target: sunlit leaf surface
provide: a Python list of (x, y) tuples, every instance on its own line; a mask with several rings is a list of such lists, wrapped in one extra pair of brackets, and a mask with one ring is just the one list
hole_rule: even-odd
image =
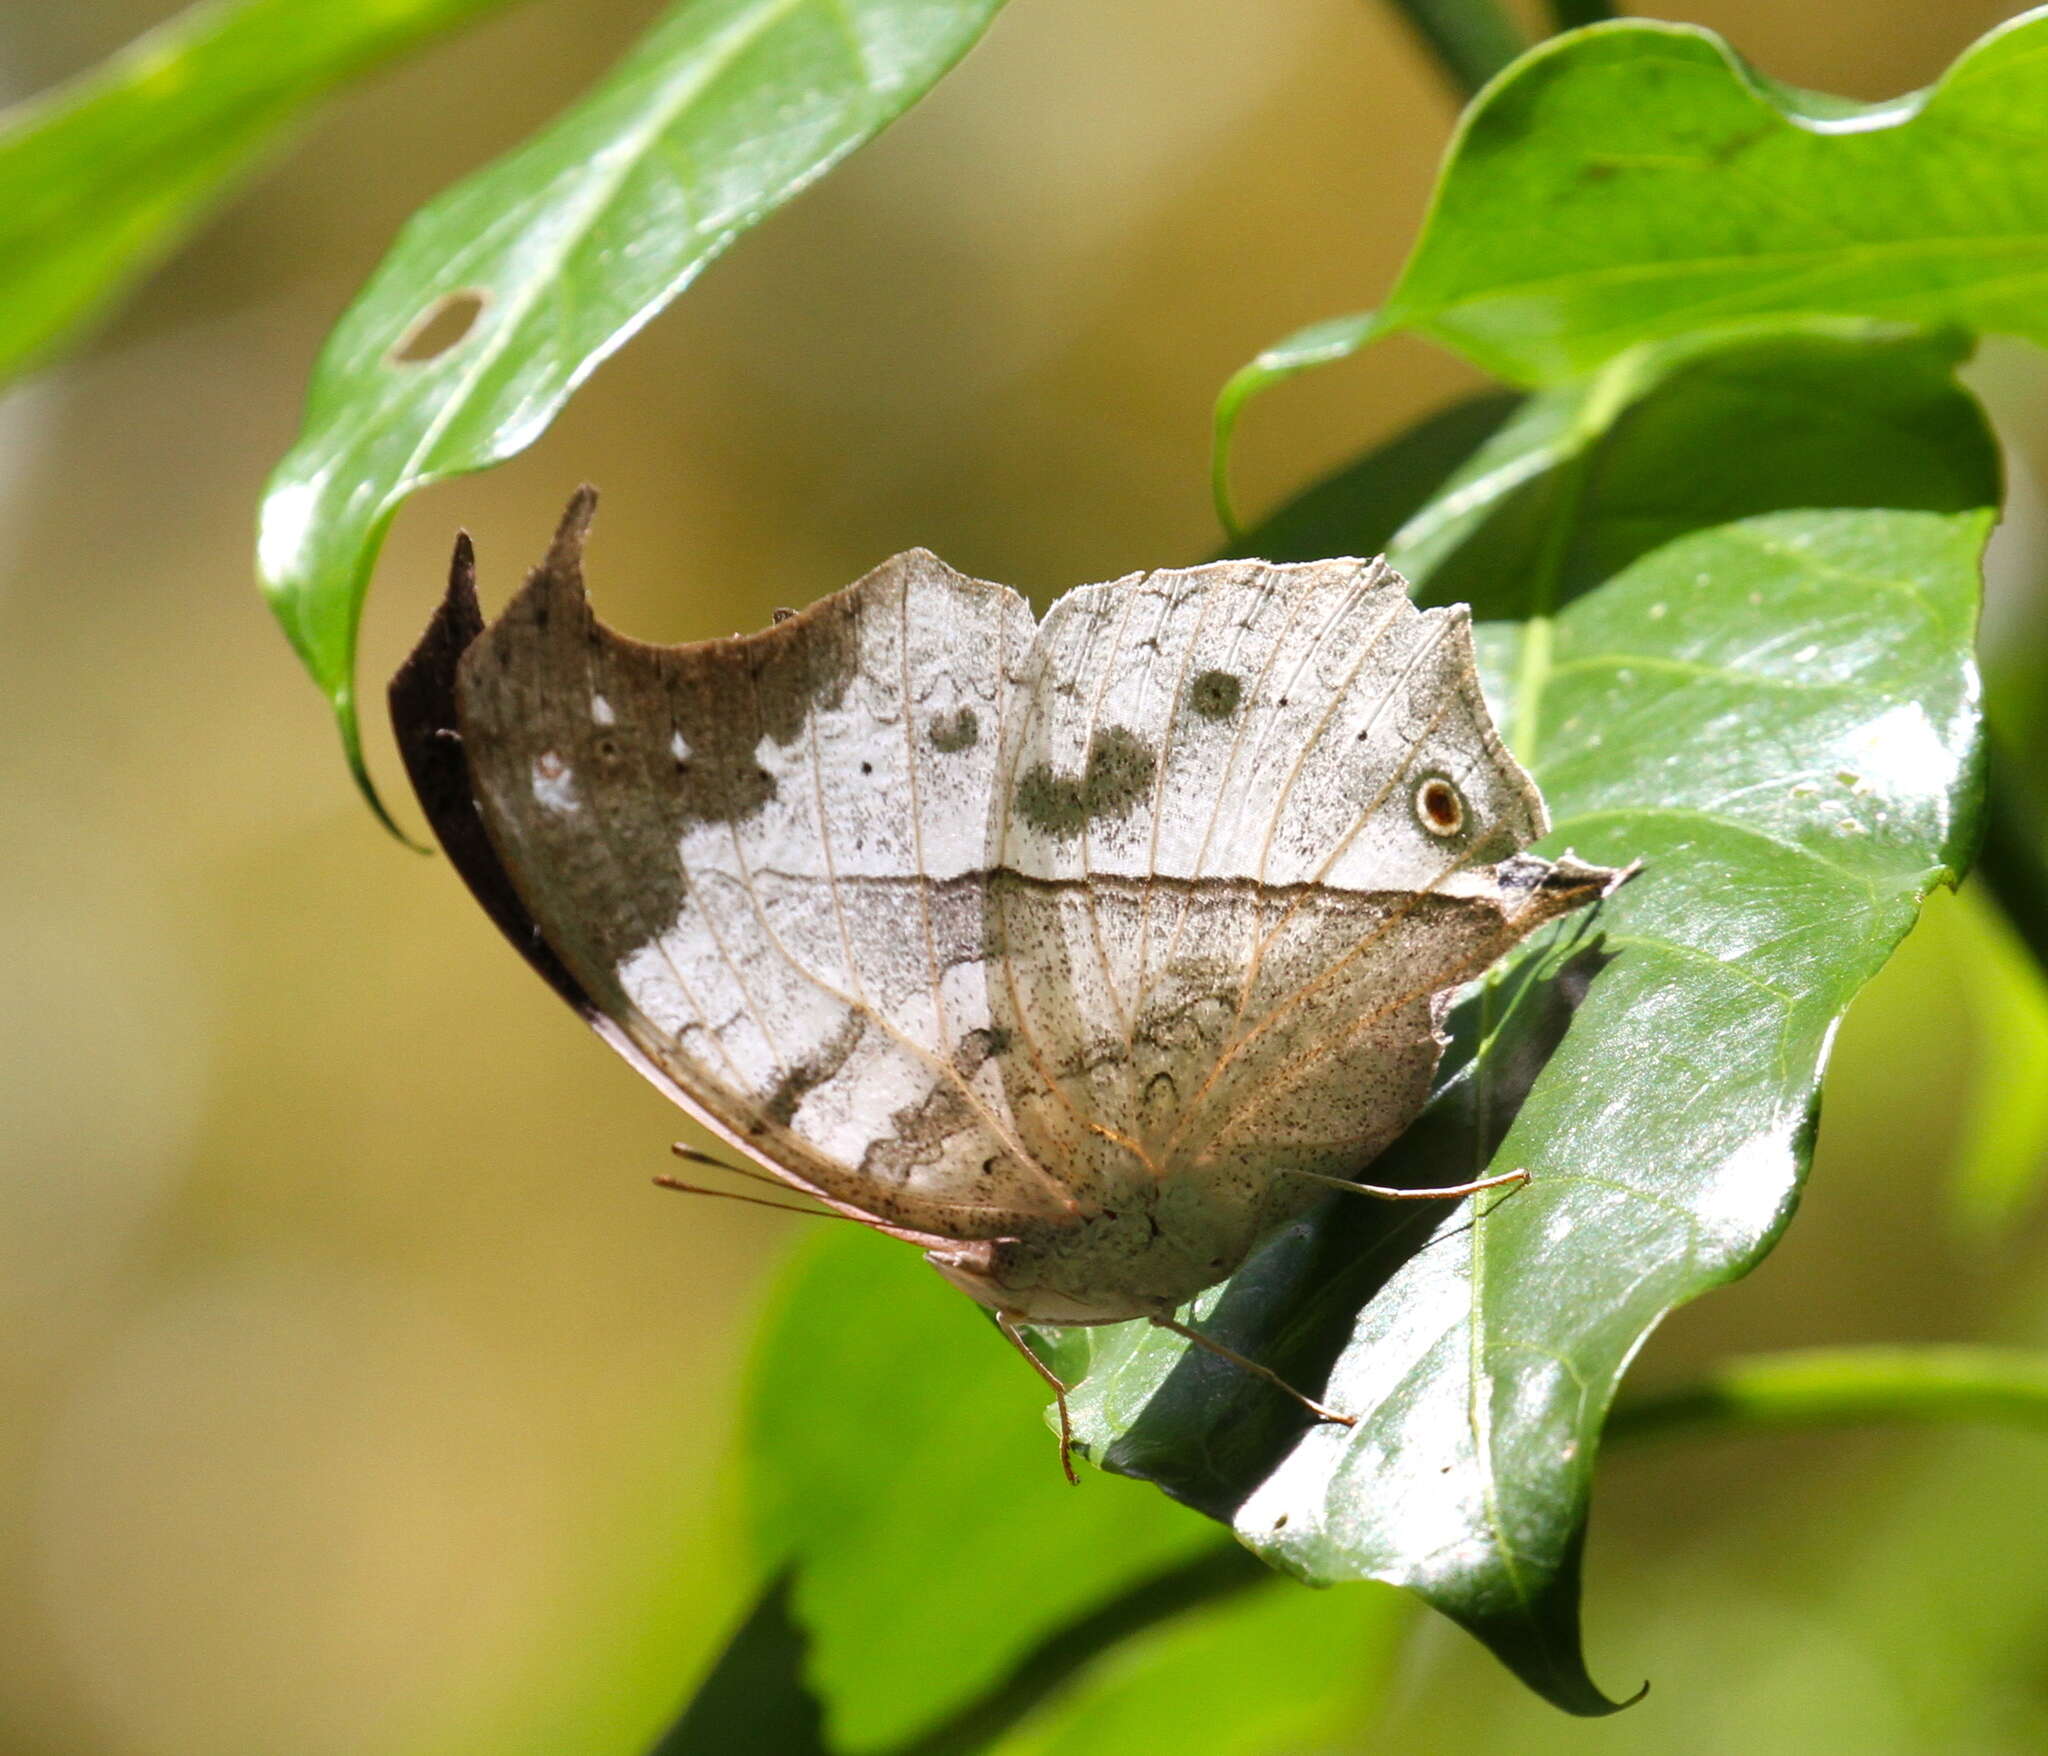
[[(1084, 1332), (1095, 1356), (1077, 1413), (1104, 1466), (1149, 1478), (1223, 1521), (1273, 1563), (1319, 1583), (1372, 1577), (1412, 1587), (1481, 1636), (1536, 1689), (1577, 1712), (1606, 1707), (1579, 1655), (1577, 1570), (1594, 1447), (1620, 1372), (1651, 1326), (1672, 1306), (1751, 1267), (1788, 1219), (1811, 1151), (1820, 1076), (1843, 1009), (1971, 849), (1980, 780), (1974, 636), (1979, 556), (1998, 499), (1996, 460), (1975, 408), (1950, 378), (1954, 350), (1924, 342), (1809, 336), (1751, 344), (1648, 375), (1638, 366), (1527, 402), (1394, 537), (1390, 551), (1429, 600), (1473, 603), (1489, 690), (1509, 741), (1542, 783), (1555, 825), (1544, 847), (1645, 870), (1590, 917), (1573, 918), (1470, 992), (1455, 1014), (1448, 1076), (1431, 1111), (1375, 1169), (1375, 1179), (1430, 1184), (1526, 1166), (1528, 1187), (1450, 1209), (1343, 1198), (1273, 1239), (1199, 1309), (1216, 1335), (1362, 1420), (1312, 1429), (1272, 1390), (1163, 1333), (1134, 1326)], [(1322, 551), (1377, 545), (1380, 507), (1358, 504), (1359, 544), (1342, 542), (1343, 477), (1318, 491), (1317, 517), (1288, 525)], [(1399, 474), (1383, 456), (1357, 472), (1365, 491)]]
[(286, 632), (336, 710), (351, 763), (364, 784), (352, 672), (362, 602), (381, 537), (401, 501), (420, 485), (499, 462), (534, 442), (580, 383), (731, 243), (908, 107), (974, 42), (1002, 0), (682, 0), (596, 89), (543, 133), (422, 209), (330, 337), (316, 370), (301, 437), (273, 475), (262, 507), (260, 577)]
[(1629, 19), (1545, 42), (1523, 57), (1466, 114), (1450, 148), (1424, 229), (1397, 283), (1378, 312), (1320, 321), (1273, 345), (1231, 379), (1218, 408), (1218, 475), (1241, 406), (1268, 386), (1401, 330), (1426, 334), (1515, 383), (1560, 384), (1647, 342), (1851, 317), (2048, 337), (2048, 11), (2037, 9), (1982, 38), (1930, 89), (1880, 104), (1859, 104), (1776, 85), (1745, 64), (1718, 34), (1688, 25)]

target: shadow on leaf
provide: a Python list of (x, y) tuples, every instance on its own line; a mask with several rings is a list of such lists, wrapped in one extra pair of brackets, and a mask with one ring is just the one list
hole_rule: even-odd
[[(1336, 1194), (1264, 1242), (1225, 1286), (1200, 1323), (1206, 1332), (1314, 1395), (1351, 1338), (1357, 1315), (1410, 1257), (1462, 1234), (1474, 1220), (1471, 1203), (1400, 1203)], [(1412, 1128), (1370, 1168), (1373, 1181), (1410, 1189), (1452, 1183), (1483, 1174), (1602, 969), (1617, 959), (1583, 923), (1577, 932), (1517, 960), (1494, 979), (1475, 986), (1454, 1009), (1446, 1026), (1450, 1043), (1432, 1102)], [(1288, 1453), (1310, 1422), (1288, 1398), (1219, 1359), (1189, 1348), (1099, 1461), (1111, 1471), (1151, 1480), (1176, 1498), (1225, 1523)]]

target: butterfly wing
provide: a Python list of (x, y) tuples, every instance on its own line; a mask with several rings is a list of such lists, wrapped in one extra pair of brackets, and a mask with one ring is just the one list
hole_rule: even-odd
[(1241, 1242), (1271, 1217), (1278, 1170), (1354, 1173), (1409, 1123), (1425, 1101), (1439, 1054), (1440, 995), (1482, 970), (1537, 924), (1597, 895), (1613, 874), (1515, 856), (1546, 828), (1540, 794), (1499, 741), (1477, 684), (1465, 609), (1418, 611), (1384, 562), (1347, 560), (1292, 566), (1237, 562), (1147, 574), (1068, 594), (1044, 621), (1024, 675), (1026, 707), (1012, 719), (993, 830), (1005, 960), (995, 987), (999, 1025), (1034, 1045), (1037, 1085), (1012, 1096), (1035, 1150), (1094, 1155), (1105, 1183), (1161, 1181), (1226, 1210), (1218, 1224)]
[(988, 798), (1034, 624), (1027, 603), (1008, 589), (964, 578), (921, 550), (898, 557), (853, 586), (755, 635), (680, 647), (649, 647), (611, 634), (588, 609), (579, 570), (588, 503), (578, 503), (548, 558), (498, 620), (466, 645), (455, 674), (456, 723), (479, 818), (520, 908), (579, 995), (680, 1100), (778, 1175), (885, 1225), (936, 1239), (993, 1238), (1070, 1213), (1074, 1197), (1019, 1146), (994, 1057), (984, 948)]

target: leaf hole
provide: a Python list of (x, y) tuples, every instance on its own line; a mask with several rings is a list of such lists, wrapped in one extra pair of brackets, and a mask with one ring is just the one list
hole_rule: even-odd
[(456, 347), (471, 331), (485, 307), (488, 295), (484, 289), (467, 288), (441, 296), (423, 311), (389, 356), (393, 364), (422, 364), (440, 357)]

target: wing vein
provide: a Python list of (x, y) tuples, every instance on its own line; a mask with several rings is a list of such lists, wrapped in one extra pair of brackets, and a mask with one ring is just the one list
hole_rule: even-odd
[[(1204, 592), (1194, 626), (1182, 648), (1154, 779), (1151, 823), (1145, 870), (1148, 879), (1158, 874), (1160, 834), (1174, 749), (1181, 724), (1189, 672), (1213, 607), (1225, 596), (1222, 588)], [(1154, 886), (1147, 884), (1141, 889), (1137, 960), (1137, 984), (1126, 1020), (1126, 1048), (1134, 1063), (1136, 1054), (1135, 1024), (1151, 994), (1151, 903)], [(1180, 906), (1188, 906), (1184, 896)]]
[[(1363, 645), (1312, 736), (1303, 744), (1269, 820), (1259, 864), (1259, 878), (1264, 882), (1273, 836), (1281, 813), (1307, 759), (1381, 639), (1406, 605), (1398, 602)], [(1302, 905), (1308, 892), (1302, 891), (1269, 927), (1262, 927), (1248, 956), (1232, 1026), (1242, 1026), (1254, 984), (1273, 942)], [(1395, 774), (1359, 812), (1317, 871), (1318, 881), (1399, 783), (1420, 744), (1440, 722), (1444, 711), (1440, 709), (1420, 738), (1414, 741)], [(1391, 686), (1375, 704), (1364, 730), (1369, 732), (1395, 694)], [(1433, 641), (1414, 654), (1395, 682), (1404, 683), (1421, 659), (1436, 648)]]
[[(1250, 689), (1242, 695), (1246, 705), (1233, 730), (1230, 749), (1222, 766), (1193, 865), (1192, 876), (1198, 880), (1205, 875), (1209, 854), (1253, 716), (1253, 707), (1265, 698), (1267, 683), (1277, 665), (1287, 637), (1313, 595), (1308, 589), (1295, 590), (1284, 619)], [(1192, 890), (1183, 897), (1161, 966), (1162, 971), (1171, 970), (1195, 902)], [(1271, 728), (1271, 715), (1262, 719), (1252, 757), (1254, 765)]]

